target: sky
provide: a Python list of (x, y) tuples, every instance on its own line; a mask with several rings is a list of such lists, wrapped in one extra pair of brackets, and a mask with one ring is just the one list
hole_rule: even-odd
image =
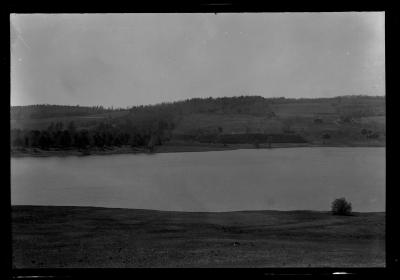
[(50, 104), (117, 107), (124, 107), (174, 101), (197, 97), (214, 97), (248, 95), (295, 98), (331, 97), (350, 94), (385, 95), (385, 63), (384, 12), (347, 12), (343, 13), (250, 13), (138, 14), (14, 14), (10, 15), (11, 53), (11, 105)]

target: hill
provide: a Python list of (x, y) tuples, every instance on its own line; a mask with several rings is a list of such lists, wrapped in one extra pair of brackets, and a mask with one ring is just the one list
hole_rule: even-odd
[(300, 211), (250, 211), (228, 212), (176, 212), (145, 210), (84, 207), (37, 206), (12, 206), (13, 264), (16, 268), (113, 267), (300, 267), (385, 267), (385, 213), (356, 213), (352, 216), (334, 216), (328, 212)]
[[(259, 96), (241, 96), (237, 97), (209, 98), (197, 98), (174, 102), (143, 106), (136, 106), (125, 109), (105, 109), (101, 107), (62, 106), (54, 105), (40, 105), (11, 107), (12, 147), (32, 146), (47, 148), (63, 146), (55, 140), (51, 143), (56, 123), (60, 134), (72, 123), (75, 131), (67, 130), (69, 134), (83, 131), (87, 138), (84, 147), (112, 146), (127, 145), (134, 147), (156, 147), (167, 143), (176, 145), (202, 143), (227, 145), (248, 143), (256, 146), (261, 143), (306, 143), (313, 145), (384, 146), (386, 138), (385, 98), (376, 96), (341, 96), (333, 98), (306, 99), (266, 98)], [(46, 130), (45, 138), (49, 138), (49, 145), (43, 140), (39, 146), (39, 139)], [(31, 135), (36, 129), (36, 141)], [(74, 142), (74, 135), (69, 136), (73, 139), (69, 142)]]

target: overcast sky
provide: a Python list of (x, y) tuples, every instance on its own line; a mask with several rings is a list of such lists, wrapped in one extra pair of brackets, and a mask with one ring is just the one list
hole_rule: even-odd
[(120, 107), (180, 100), (195, 97), (253, 95), (261, 95), (267, 97), (327, 97), (350, 94), (385, 95), (384, 50), (384, 13), (266, 13), (178, 14), (51, 14), (11, 15), (11, 105), (45, 104), (98, 105)]

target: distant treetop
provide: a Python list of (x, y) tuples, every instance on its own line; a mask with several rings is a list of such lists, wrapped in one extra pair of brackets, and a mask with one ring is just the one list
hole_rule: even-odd
[(176, 115), (192, 113), (248, 114), (253, 115), (273, 115), (273, 111), (268, 106), (272, 104), (297, 103), (306, 103), (311, 101), (344, 103), (350, 105), (355, 102), (374, 100), (385, 100), (384, 96), (351, 95), (347, 96), (338, 96), (331, 98), (295, 98), (275, 97), (267, 98), (256, 95), (243, 95), (232, 97), (223, 97), (193, 98), (180, 101), (170, 102), (165, 102), (152, 105), (143, 105), (128, 107), (126, 109), (109, 107), (109, 109), (102, 106), (77, 106), (40, 104), (24, 106), (11, 106), (11, 119), (21, 120), (24, 119), (34, 119), (73, 116), (82, 116), (100, 114), (111, 112), (127, 110), (133, 114), (157, 111)]

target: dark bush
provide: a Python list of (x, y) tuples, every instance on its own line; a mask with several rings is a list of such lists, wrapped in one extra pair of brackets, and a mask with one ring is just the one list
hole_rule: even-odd
[(331, 135), (327, 133), (324, 133), (322, 136), (323, 139), (330, 139), (331, 137)]
[(350, 202), (347, 202), (345, 198), (338, 198), (333, 201), (331, 207), (332, 214), (337, 215), (350, 215), (352, 211), (352, 206)]
[(368, 133), (367, 138), (371, 138), (374, 139), (379, 138), (379, 133), (378, 132), (374, 132), (374, 133), (369, 134)]

